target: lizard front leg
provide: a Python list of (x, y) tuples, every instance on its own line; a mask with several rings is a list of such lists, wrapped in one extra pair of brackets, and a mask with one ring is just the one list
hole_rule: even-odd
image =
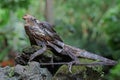
[(46, 51), (47, 49), (47, 48), (44, 42), (40, 42), (42, 43), (40, 44), (42, 48), (34, 53), (34, 54), (31, 55), (29, 61), (31, 61), (36, 57), (40, 55)]

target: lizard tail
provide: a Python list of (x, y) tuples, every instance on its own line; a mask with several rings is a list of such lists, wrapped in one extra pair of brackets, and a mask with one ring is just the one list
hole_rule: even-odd
[(71, 54), (72, 53), (77, 57), (81, 57), (90, 59), (97, 60), (101, 61), (107, 64), (108, 65), (113, 65), (117, 64), (117, 62), (113, 60), (103, 57), (99, 55), (97, 55), (93, 53), (87, 51), (77, 48), (67, 45), (65, 45), (64, 48), (66, 51), (67, 52), (68, 50)]

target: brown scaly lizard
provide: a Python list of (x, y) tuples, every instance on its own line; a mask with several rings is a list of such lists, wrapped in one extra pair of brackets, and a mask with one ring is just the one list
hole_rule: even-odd
[[(63, 50), (64, 44), (60, 37), (58, 36), (56, 32), (49, 23), (45, 22), (41, 22), (34, 18), (33, 16), (29, 15), (25, 15), (23, 18), (25, 21), (26, 22), (25, 27), (26, 34), (27, 34), (30, 40), (31, 45), (37, 45), (42, 47), (42, 49), (38, 51), (32, 55), (31, 54), (30, 60), (32, 60), (37, 56), (43, 53), (48, 47), (51, 48), (52, 48), (59, 53)], [(52, 44), (52, 46), (50, 45), (48, 44)]]
[(31, 45), (35, 45), (42, 46), (42, 49), (38, 50), (38, 51), (31, 55), (30, 60), (30, 61), (34, 59), (37, 56), (41, 54), (45, 51), (46, 51), (47, 48), (49, 48), (53, 50), (53, 49), (57, 52), (59, 53), (57, 54), (67, 55), (71, 57), (74, 61), (72, 61), (70, 65), (72, 65), (74, 63), (79, 63), (78, 57), (80, 57), (92, 59), (101, 61), (107, 63), (105, 64), (114, 65), (116, 64), (116, 61), (108, 59), (104, 57), (97, 55), (81, 49), (77, 48), (64, 44), (64, 42), (62, 40), (53, 28), (52, 25), (51, 25), (47, 22), (41, 22), (34, 17), (28, 14), (23, 17), (23, 18), (25, 21), (26, 22), (25, 27), (26, 34), (28, 35), (31, 43)]

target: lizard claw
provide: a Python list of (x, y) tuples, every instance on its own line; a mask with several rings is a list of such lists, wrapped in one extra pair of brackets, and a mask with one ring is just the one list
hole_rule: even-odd
[(79, 63), (79, 61), (75, 61), (77, 60), (73, 61), (72, 61), (68, 63), (69, 72), (72, 73), (72, 69), (71, 71), (72, 68), (72, 65), (75, 64)]
[(72, 66), (75, 62), (76, 64), (76, 61), (72, 61), (68, 63), (69, 72), (72, 73), (72, 69), (71, 71), (72, 67)]
[(68, 69), (70, 73), (72, 73), (72, 69), (71, 71), (73, 62), (69, 62), (68, 65)]

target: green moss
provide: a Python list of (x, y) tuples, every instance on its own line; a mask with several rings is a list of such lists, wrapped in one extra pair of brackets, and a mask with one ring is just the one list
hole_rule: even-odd
[(9, 73), (8, 72), (8, 77), (13, 77), (14, 75), (14, 67), (11, 67)]
[(27, 53), (31, 54), (40, 49), (42, 47), (34, 45), (33, 46), (29, 46), (23, 49), (22, 51), (23, 53)]

